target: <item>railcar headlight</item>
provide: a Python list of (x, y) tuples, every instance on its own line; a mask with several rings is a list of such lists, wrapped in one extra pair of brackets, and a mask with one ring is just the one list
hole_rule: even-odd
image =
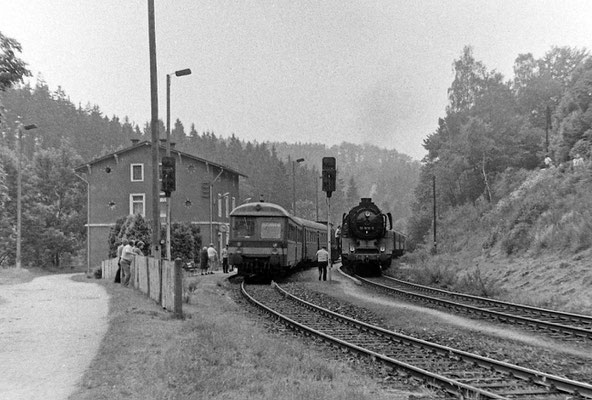
[(380, 252), (385, 252), (385, 247), (386, 246), (382, 245), (380, 247)]
[(355, 252), (355, 246), (352, 245), (351, 244), (349, 249), (351, 253)]
[(279, 247), (278, 246), (277, 243), (273, 243), (272, 247), (275, 248)]

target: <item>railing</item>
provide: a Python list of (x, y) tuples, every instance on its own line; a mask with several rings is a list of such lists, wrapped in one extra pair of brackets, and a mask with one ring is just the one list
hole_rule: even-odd
[[(139, 290), (167, 310), (173, 312), (178, 316), (182, 316), (182, 264), (180, 259), (174, 261), (158, 260), (150, 257), (140, 256), (135, 256), (131, 264), (131, 274), (130, 285)], [(114, 280), (118, 269), (117, 258), (102, 261), (101, 268), (102, 278), (107, 279)]]

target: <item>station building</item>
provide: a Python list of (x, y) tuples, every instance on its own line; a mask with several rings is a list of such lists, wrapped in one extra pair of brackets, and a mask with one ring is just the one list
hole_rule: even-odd
[[(76, 168), (75, 172), (83, 177), (88, 185), (88, 239), (88, 248), (90, 267), (95, 267), (108, 258), (109, 250), (108, 237), (111, 229), (119, 218), (139, 213), (148, 220), (152, 219), (152, 151), (151, 142), (147, 141), (132, 140), (131, 146), (95, 159)], [(229, 214), (239, 201), (239, 179), (247, 176), (234, 169), (172, 148), (171, 155), (176, 159), (176, 189), (171, 196), (171, 223), (188, 221), (200, 227), (203, 245), (214, 243), (218, 251), (228, 242)], [(160, 210), (161, 226), (167, 226), (165, 194), (160, 192)], [(159, 148), (159, 159), (167, 151), (162, 143)]]

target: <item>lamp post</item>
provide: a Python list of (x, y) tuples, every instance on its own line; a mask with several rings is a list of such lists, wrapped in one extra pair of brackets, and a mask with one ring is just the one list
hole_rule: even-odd
[(210, 243), (213, 243), (213, 187), (215, 182), (219, 179), (222, 174), (224, 170), (220, 168), (220, 171), (218, 175), (213, 179), (209, 185), (209, 227)]
[[(226, 203), (231, 192), (227, 192), (223, 194), (218, 194), (218, 205), (219, 217), (226, 218), (228, 215), (228, 207), (226, 207), (226, 213), (224, 213), (224, 210), (222, 206), (222, 199), (224, 199)], [(221, 244), (219, 240), (219, 252), (223, 248), (222, 243)], [(227, 230), (222, 230), (220, 229), (220, 233), (221, 232), (227, 232)], [(222, 235), (220, 235), (220, 239), (222, 239)], [(219, 228), (223, 226), (224, 225), (220, 225)]]
[(21, 196), (22, 188), (22, 165), (22, 130), (30, 130), (38, 127), (34, 124), (23, 126), (22, 123), (19, 123), (18, 132), (18, 139), (17, 143), (18, 147), (17, 180), (17, 227), (16, 250), (16, 268), (19, 269), (21, 268), (21, 241), (22, 207), (22, 200)]
[(87, 276), (90, 276), (90, 255), (91, 251), (90, 234), (90, 214), (91, 194), (90, 190), (91, 190), (89, 181), (77, 174), (74, 175), (82, 180), (87, 186), (87, 222), (86, 226), (87, 238), (86, 237), (87, 245)]
[(305, 161), (305, 159), (303, 158), (299, 158), (297, 159), (292, 161), (292, 167), (293, 187), (293, 213), (295, 217), (296, 215), (296, 197), (295, 178), (295, 167), (296, 163), (300, 163)]
[[(167, 109), (166, 112), (167, 116), (166, 129), (166, 157), (170, 156), (171, 145), (170, 136), (171, 132), (170, 125), (170, 95), (171, 75), (180, 76), (191, 75), (191, 69), (184, 69), (182, 70), (178, 70), (171, 74), (166, 74), (166, 105)], [(166, 219), (167, 228), (166, 229), (166, 258), (171, 261), (171, 201), (169, 196), (166, 202), (167, 206)]]

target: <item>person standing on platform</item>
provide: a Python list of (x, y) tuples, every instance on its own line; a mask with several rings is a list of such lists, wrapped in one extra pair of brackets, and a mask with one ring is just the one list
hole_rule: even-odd
[(221, 251), (222, 265), (223, 269), (223, 273), (227, 273), (229, 272), (228, 257), (228, 245), (226, 245)]
[(122, 252), (121, 262), (122, 272), (122, 277), (121, 282), (123, 287), (128, 287), (131, 276), (131, 263), (133, 260), (135, 255), (134, 250), (133, 244), (136, 242), (130, 241), (123, 247)]
[(115, 276), (114, 283), (121, 283), (121, 259), (122, 253), (124, 246), (128, 243), (127, 239), (123, 238), (117, 249), (117, 259), (118, 269)]
[(200, 253), (200, 257), (201, 275), (206, 275), (208, 272), (208, 248), (204, 246), (201, 251)]
[(207, 250), (208, 258), (208, 263), (209, 269), (211, 269), (210, 273), (213, 273), (214, 269), (217, 269), (218, 254), (214, 247), (213, 243), (210, 243), (210, 245)]
[(329, 255), (328, 251), (326, 250), (326, 246), (322, 246), (322, 248), (318, 250), (316, 254), (319, 274), (319, 280), (327, 281), (327, 270)]

